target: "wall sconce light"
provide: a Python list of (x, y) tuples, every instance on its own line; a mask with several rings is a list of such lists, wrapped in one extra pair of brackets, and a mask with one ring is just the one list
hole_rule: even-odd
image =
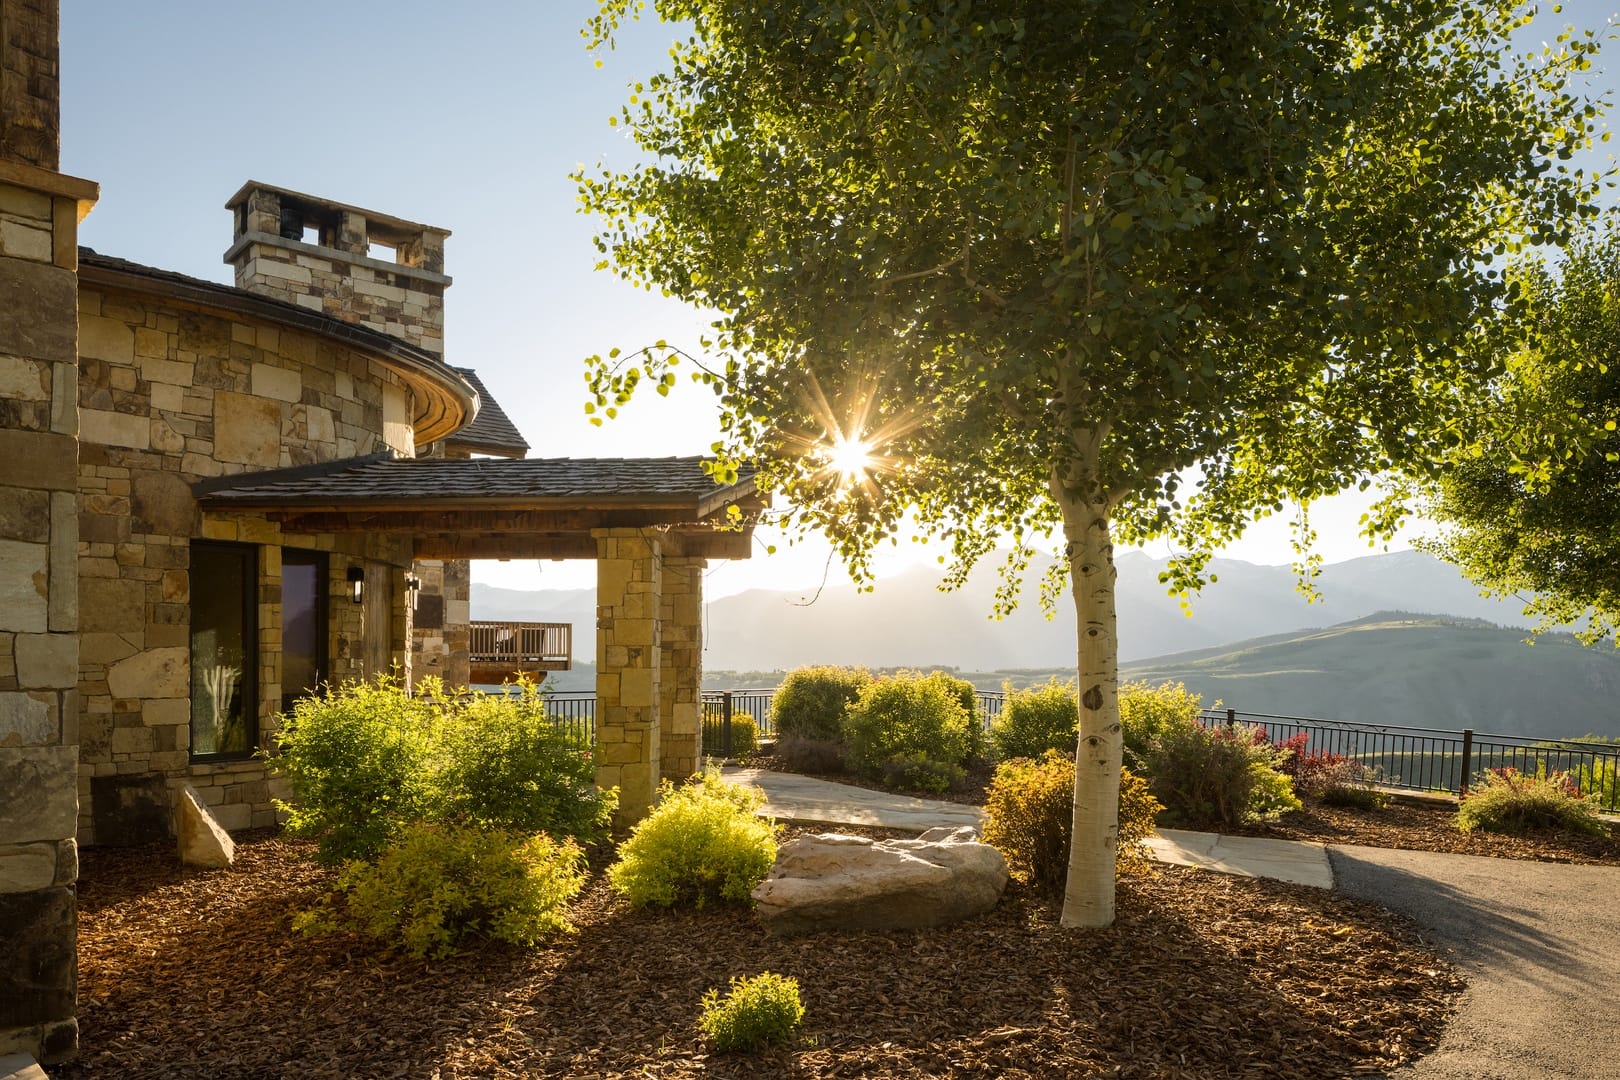
[(351, 598), (355, 604), (362, 604), (365, 578), (365, 569), (360, 566), (350, 566), (347, 570), (347, 580), (350, 586)]
[(421, 578), (411, 575), (406, 575), (405, 582), (409, 605), (412, 611), (416, 610), (422, 584)]

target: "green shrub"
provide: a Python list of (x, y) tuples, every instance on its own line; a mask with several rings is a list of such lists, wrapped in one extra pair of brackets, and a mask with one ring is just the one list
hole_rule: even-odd
[(947, 672), (936, 670), (926, 677), (926, 681), (934, 681), (961, 705), (967, 719), (967, 748), (965, 760), (981, 760), (987, 757), (989, 749), (988, 736), (978, 702), (978, 691), (972, 682), (954, 676)]
[[(998, 765), (987, 795), (984, 840), (1002, 852), (1014, 877), (1048, 891), (1061, 892), (1067, 875), (1072, 827), (1075, 774), (1075, 762), (1053, 749), (1038, 760), (1017, 758)], [(1121, 871), (1139, 873), (1148, 870), (1145, 841), (1153, 835), (1155, 817), (1162, 808), (1143, 780), (1122, 768), (1121, 773), (1117, 866)]]
[(1270, 818), (1301, 807), (1288, 778), (1275, 768), (1288, 754), (1268, 744), (1261, 730), (1244, 725), (1206, 730), (1195, 722), (1174, 720), (1157, 727), (1141, 754), (1151, 790), (1178, 824), (1196, 828), (1230, 828), (1247, 821)]
[(1119, 689), (1119, 706), (1126, 765), (1139, 771), (1144, 771), (1148, 748), (1162, 733), (1195, 724), (1202, 707), (1202, 697), (1186, 690), (1183, 684), (1166, 682), (1156, 687), (1142, 681), (1123, 684)]
[(883, 762), (878, 778), (887, 786), (898, 789), (938, 793), (947, 792), (953, 785), (962, 781), (966, 774), (963, 767), (931, 758), (923, 751), (896, 753)]
[[(351, 862), (339, 879), (339, 889), (348, 895), (342, 919), (367, 935), (390, 942), (418, 957), (448, 955), (465, 938), (475, 936), (527, 946), (570, 928), (563, 909), (580, 890), (586, 878), (583, 854), (572, 840), (554, 841), (544, 835), (526, 836), (506, 830), (420, 824), (406, 827), (375, 863)], [(319, 930), (320, 920), (305, 918), (300, 925)]]
[(702, 999), (703, 1014), (700, 1020), (701, 1029), (712, 1038), (717, 1052), (750, 1051), (771, 1042), (787, 1042), (804, 1016), (797, 980), (765, 971), (758, 976), (731, 979), (729, 992), (722, 998), (717, 989), (710, 989)]
[(300, 700), (276, 737), (279, 752), (271, 764), (288, 782), (294, 799), (277, 805), (289, 813), (288, 832), (318, 840), (318, 858), (328, 863), (375, 858), (402, 828), (418, 821), (464, 824), (592, 838), (602, 834), (615, 806), (616, 793), (596, 791), (590, 750), (545, 719), (545, 698), (531, 685), (512, 696), (479, 693), (447, 695), (437, 680), (427, 679), (412, 698), (392, 679), (345, 685), (323, 697)]
[(954, 769), (967, 759), (972, 744), (968, 729), (971, 722), (958, 697), (939, 679), (902, 672), (894, 677), (867, 684), (844, 715), (843, 737), (848, 765), (861, 774), (880, 779), (892, 774), (907, 778), (901, 782), (921, 785), (916, 789), (937, 792), (949, 787)]
[(1553, 831), (1598, 836), (1608, 836), (1608, 829), (1589, 800), (1581, 796), (1578, 786), (1567, 774), (1556, 772), (1531, 776), (1510, 767), (1489, 770), (1482, 782), (1472, 786), (1460, 805), (1456, 819), (1458, 829), (1467, 832), (1476, 829), (1501, 833), (1516, 834), (1534, 831)]
[(316, 839), (320, 861), (330, 864), (376, 857), (404, 824), (424, 817), (431, 800), (440, 711), (425, 698), (408, 698), (395, 680), (385, 677), (374, 683), (349, 683), (324, 696), (300, 699), (275, 736), (279, 754), (271, 760), (274, 768), (288, 783), (293, 799), (276, 805), (287, 813), (286, 830), (292, 835)]
[(620, 846), (618, 861), (608, 869), (609, 883), (635, 906), (704, 906), (712, 900), (749, 904), (751, 891), (765, 878), (776, 858), (778, 825), (755, 814), (764, 801), (763, 792), (720, 780), (718, 769), (711, 769), (678, 789), (665, 780), (660, 788), (660, 802)]
[(998, 759), (1037, 758), (1051, 749), (1073, 755), (1077, 745), (1078, 701), (1073, 683), (1061, 683), (1054, 678), (1045, 685), (1014, 691), (1007, 689), (1002, 712), (990, 731), (990, 738)]
[(589, 744), (557, 727), (547, 718), (545, 698), (531, 682), (514, 695), (473, 694), (442, 703), (449, 717), (442, 727), (430, 818), (529, 833), (544, 832), (589, 840), (605, 836), (616, 804), (616, 791), (599, 791), (594, 787), (595, 767)]
[(789, 771), (813, 774), (837, 774), (845, 771), (846, 765), (844, 748), (841, 742), (806, 738), (798, 736), (785, 735), (777, 737), (776, 754)]
[[(752, 716), (746, 713), (733, 713), (731, 720), (731, 756), (738, 761), (743, 761), (759, 752), (758, 727)], [(724, 714), (718, 710), (705, 710), (703, 724), (703, 755), (710, 757), (720, 757), (724, 754), (723, 739)]]
[(867, 670), (825, 666), (810, 666), (791, 671), (784, 679), (773, 698), (771, 716), (774, 730), (781, 736), (794, 736), (815, 740), (836, 742), (840, 740), (842, 719), (846, 709), (873, 678)]

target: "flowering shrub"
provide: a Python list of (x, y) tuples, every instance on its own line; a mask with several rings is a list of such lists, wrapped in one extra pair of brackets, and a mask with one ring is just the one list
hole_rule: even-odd
[(1309, 735), (1305, 732), (1300, 732), (1275, 744), (1277, 750), (1287, 752), (1288, 756), (1277, 763), (1277, 770), (1291, 779), (1295, 793), (1315, 798), (1328, 805), (1374, 810), (1387, 805), (1388, 797), (1374, 786), (1377, 775), (1361, 762), (1346, 755), (1324, 751), (1308, 752)]
[(1456, 819), (1458, 828), (1466, 832), (1476, 829), (1511, 834), (1542, 830), (1606, 836), (1610, 832), (1589, 800), (1582, 796), (1577, 780), (1564, 772), (1525, 774), (1512, 767), (1490, 769), (1461, 802)]

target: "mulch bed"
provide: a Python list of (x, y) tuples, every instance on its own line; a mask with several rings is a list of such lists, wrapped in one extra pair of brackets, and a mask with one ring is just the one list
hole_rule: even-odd
[(1243, 834), (1335, 844), (1345, 844), (1555, 862), (1610, 865), (1620, 865), (1620, 839), (1538, 831), (1517, 837), (1481, 831), (1463, 832), (1455, 827), (1456, 809), (1455, 804), (1408, 801), (1397, 798), (1380, 810), (1362, 810), (1334, 807), (1307, 799), (1305, 809), (1284, 815), (1278, 821), (1247, 826), (1240, 830)]
[[(599, 867), (571, 912), (578, 932), (536, 950), (484, 946), (436, 964), (416, 961), (347, 935), (308, 938), (289, 931), (291, 914), (314, 903), (332, 877), (310, 861), (307, 844), (259, 833), (239, 844), (237, 866), (213, 873), (182, 869), (169, 849), (85, 851), (80, 886), (80, 1061), (53, 1071), (58, 1077), (723, 1077), (1335, 1077), (1375, 1073), (1433, 1048), (1462, 983), (1409, 924), (1376, 907), (1313, 890), (1174, 868), (1120, 883), (1118, 921), (1106, 931), (1063, 930), (1053, 901), (1013, 884), (994, 913), (967, 923), (929, 931), (769, 937), (753, 914), (733, 909), (667, 913), (630, 911), (606, 886)], [(695, 1024), (704, 991), (764, 969), (798, 978), (807, 1014), (800, 1042), (752, 1056), (711, 1054)]]

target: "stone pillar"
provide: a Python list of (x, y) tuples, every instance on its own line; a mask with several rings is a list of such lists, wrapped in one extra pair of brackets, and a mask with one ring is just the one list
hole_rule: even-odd
[(663, 561), (660, 601), (660, 642), (661, 776), (676, 782), (686, 779), (702, 766), (701, 722), (702, 584), (705, 559), (666, 557)]
[(25, 1052), (47, 1063), (68, 1059), (76, 1049), (76, 826), (78, 799), (77, 358), (77, 223), (96, 198), (96, 185), (58, 173), (57, 4), (52, 0), (0, 0), (0, 530), (0, 1055)]
[(663, 561), (660, 538), (637, 528), (592, 530), (598, 549), (596, 740), (596, 782), (599, 788), (620, 788), (617, 824), (622, 827), (642, 819), (654, 803), (662, 766), (660, 716), (662, 650), (659, 633)]

